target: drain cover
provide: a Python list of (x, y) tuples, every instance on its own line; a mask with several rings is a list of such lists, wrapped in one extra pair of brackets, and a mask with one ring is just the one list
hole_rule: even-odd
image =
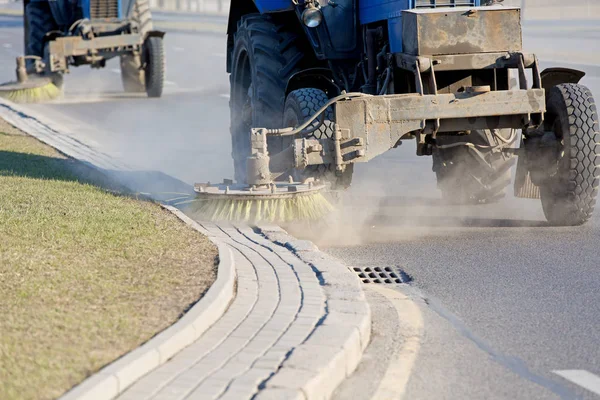
[(353, 267), (354, 270), (363, 283), (393, 284), (409, 283), (413, 279), (398, 267)]

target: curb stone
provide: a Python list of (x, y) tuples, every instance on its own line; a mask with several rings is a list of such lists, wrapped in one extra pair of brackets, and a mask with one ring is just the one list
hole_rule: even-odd
[(229, 247), (217, 240), (198, 224), (174, 207), (162, 205), (163, 208), (174, 214), (190, 227), (203, 234), (217, 245), (219, 253), (219, 265), (216, 279), (204, 296), (178, 321), (141, 346), (133, 350), (74, 387), (59, 399), (64, 400), (109, 400), (123, 392), (133, 383), (141, 377), (166, 362), (177, 353), (195, 341), (213, 324), (224, 314), (235, 294), (236, 273), (232, 251)]
[(334, 258), (319, 251), (316, 245), (309, 241), (295, 239), (279, 226), (258, 226), (259, 233), (274, 243), (292, 252), (303, 261), (312, 267), (319, 279), (326, 297), (326, 314), (324, 318), (304, 343), (294, 349), (278, 371), (272, 378), (266, 381), (265, 389), (259, 392), (255, 398), (257, 400), (277, 398), (302, 398), (297, 395), (297, 390), (301, 391), (305, 399), (329, 399), (340, 383), (354, 372), (370, 340), (371, 328), (371, 311), (364, 294), (360, 281), (354, 272)]

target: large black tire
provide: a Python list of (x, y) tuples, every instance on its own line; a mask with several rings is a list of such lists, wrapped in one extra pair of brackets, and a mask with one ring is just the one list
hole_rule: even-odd
[(582, 225), (590, 219), (594, 210), (598, 192), (600, 155), (600, 130), (595, 102), (589, 88), (578, 84), (561, 84), (550, 89), (547, 99), (547, 110), (544, 123), (545, 131), (553, 131), (559, 143), (556, 154), (556, 166), (540, 186), (541, 200), (545, 216), (552, 225), (563, 226), (573, 226)]
[(47, 33), (57, 29), (58, 27), (55, 22), (48, 2), (30, 2), (26, 5), (25, 12), (26, 13), (25, 20), (27, 26), (25, 30), (26, 37), (25, 39), (26, 47), (25, 51), (27, 55), (31, 55), (40, 57), (44, 57), (44, 38)]
[[(288, 127), (296, 127), (311, 117), (329, 101), (327, 94), (322, 90), (314, 88), (303, 88), (292, 91), (288, 94), (284, 107), (283, 126)], [(304, 170), (297, 173), (296, 179), (300, 180), (311, 177), (327, 181), (332, 184), (334, 189), (343, 189), (350, 186), (353, 171), (351, 163), (340, 177), (336, 175), (334, 166), (310, 166)], [(324, 114), (324, 119), (322, 124), (320, 123), (322, 115), (305, 130), (314, 131), (303, 136), (320, 139), (327, 138), (333, 138), (335, 127), (333, 107), (329, 107)]]
[(150, 37), (146, 39), (144, 46), (146, 52), (145, 57), (146, 62), (145, 67), (145, 86), (148, 97), (155, 98), (161, 97), (164, 85), (165, 67), (165, 61), (163, 41), (161, 37)]
[[(142, 61), (142, 55), (137, 53), (120, 55), (121, 78), (124, 90), (129, 93), (142, 93), (146, 91), (145, 73)], [(143, 35), (153, 29), (152, 19), (148, 0), (136, 0), (133, 6), (132, 15), (132, 19), (137, 22), (139, 32)]]
[[(435, 148), (433, 155), (433, 170), (436, 174), (438, 186), (445, 201), (454, 204), (484, 204), (496, 202), (505, 196), (506, 188), (511, 183), (511, 169), (517, 159), (502, 152), (493, 152), (483, 146), (476, 149), (467, 145), (461, 145), (456, 147), (444, 148)], [(437, 144), (442, 145), (449, 145), (459, 142), (467, 142), (475, 145), (486, 146), (498, 144), (498, 139), (494, 137), (490, 131), (474, 131), (466, 136), (456, 136), (438, 137)], [(511, 135), (509, 130), (496, 132), (506, 139)]]
[[(231, 62), (232, 68), (230, 78), (231, 93), (230, 97), (232, 152), (236, 182), (246, 182), (246, 160), (250, 152), (250, 127), (277, 128), (282, 127), (286, 85), (289, 78), (303, 67), (309, 66), (309, 52), (300, 49), (300, 39), (286, 25), (277, 23), (270, 15), (250, 14), (242, 17), (235, 34)], [(268, 144), (270, 153), (275, 153), (284, 146), (280, 138), (270, 138)]]

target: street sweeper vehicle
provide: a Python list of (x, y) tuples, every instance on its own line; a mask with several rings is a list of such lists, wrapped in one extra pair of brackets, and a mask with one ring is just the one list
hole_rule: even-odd
[[(548, 221), (555, 225), (582, 225), (592, 216), (598, 190), (599, 132), (597, 108), (589, 89), (578, 83), (585, 73), (559, 67), (541, 71), (536, 56), (523, 50), (520, 9), (499, 5), (497, 0), (233, 0), (229, 17), (227, 49), (227, 70), (230, 74), (231, 133), (235, 180), (216, 185), (197, 185), (201, 212), (213, 219), (271, 220), (320, 219), (332, 210), (322, 194), (328, 190), (340, 190), (350, 186), (354, 164), (367, 162), (409, 140), (416, 140), (416, 156), (431, 156), (440, 191), (448, 203), (492, 203), (503, 197), (511, 181), (512, 167), (518, 159), (514, 187), (516, 197), (539, 198)], [(411, 170), (389, 170), (387, 174), (410, 174)]]
[(163, 39), (164, 33), (154, 30), (148, 0), (23, 0), (24, 24), (24, 44), (26, 56), (17, 57), (16, 82), (0, 85), (0, 96), (19, 102), (36, 102), (49, 100), (60, 95), (63, 82), (63, 74), (68, 73), (70, 66), (89, 65), (93, 68), (103, 68), (110, 58), (120, 57), (122, 83), (126, 92), (146, 92), (149, 97), (160, 97), (163, 89), (165, 66)]

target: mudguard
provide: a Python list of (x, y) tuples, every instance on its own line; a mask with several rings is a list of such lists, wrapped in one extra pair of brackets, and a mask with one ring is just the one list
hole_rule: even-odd
[(146, 32), (144, 39), (151, 37), (158, 37), (162, 38), (165, 36), (166, 32), (154, 30), (152, 31), (150, 31)]
[(579, 83), (582, 78), (586, 75), (585, 72), (573, 69), (565, 68), (548, 68), (541, 72), (542, 86), (546, 91), (555, 86), (559, 84), (566, 83), (572, 83), (574, 84)]
[(331, 70), (327, 68), (310, 68), (298, 72), (291, 76), (287, 83), (286, 90), (286, 95), (290, 93), (291, 91), (302, 88), (307, 87), (317, 88), (337, 96), (342, 90), (334, 84)]
[[(526, 166), (527, 162), (524, 150), (519, 156), (514, 187), (514, 193), (515, 197), (521, 198), (540, 199), (540, 190), (532, 181)], [(541, 72), (542, 86), (547, 94), (551, 88), (557, 85), (565, 83), (579, 83), (581, 79), (585, 76), (585, 72), (573, 69), (565, 68), (549, 68)], [(524, 145), (522, 139), (520, 148), (523, 149)]]

